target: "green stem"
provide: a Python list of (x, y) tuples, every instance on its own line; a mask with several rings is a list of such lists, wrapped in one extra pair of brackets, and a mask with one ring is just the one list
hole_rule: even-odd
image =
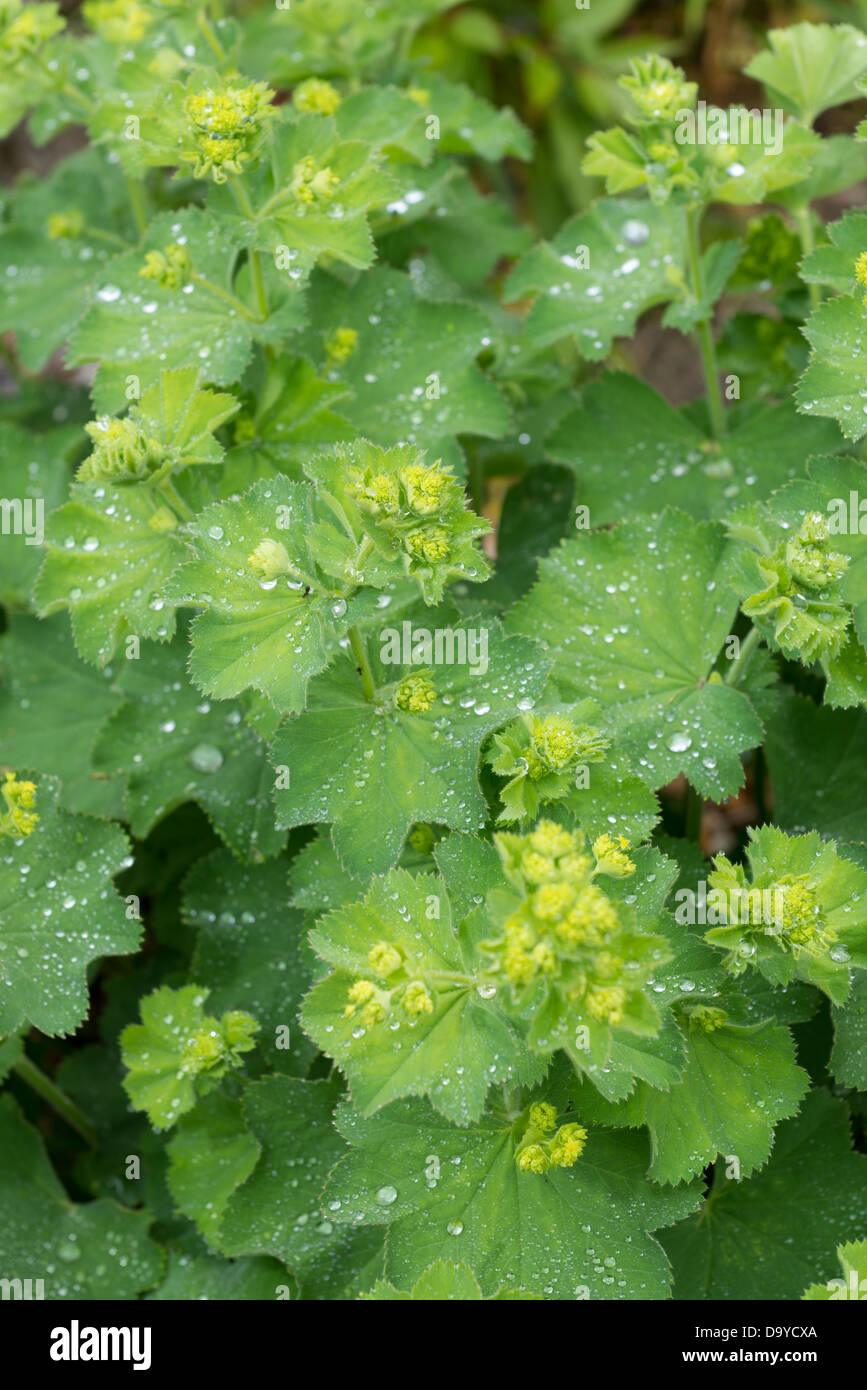
[[(268, 316), (268, 305), (262, 270), (260, 253), (252, 248), (247, 248), (253, 289), (260, 320), (264, 321)], [(246, 190), (237, 175), (232, 175), (228, 181), (229, 187), (240, 211), (251, 221), (255, 221), (256, 214)]]
[[(715, 345), (709, 319), (704, 317), (696, 327), (707, 387), (707, 398), (713, 436), (718, 442), (724, 438), (726, 430), (725, 411), (721, 394)], [(690, 208), (687, 213), (687, 228), (689, 263), (692, 293), (700, 303), (703, 298), (704, 290), (702, 272), (699, 234), (700, 208)]]
[(485, 471), (484, 466), (474, 450), (469, 459), (468, 484), (473, 510), (481, 515), (485, 500)]
[[(814, 230), (810, 206), (807, 204), (796, 209), (794, 213), (797, 230), (803, 253), (805, 257), (811, 253), (815, 246)], [(811, 309), (815, 310), (820, 306), (821, 300), (820, 286), (814, 282), (807, 285)]]
[(49, 1078), (27, 1057), (23, 1056), (13, 1067), (14, 1072), (35, 1092), (56, 1110), (77, 1133), (93, 1148), (98, 1147), (98, 1134), (94, 1125), (79, 1107)]
[(203, 276), (193, 273), (191, 278), (194, 282), (203, 286), (218, 296), (234, 308), (243, 316), (251, 322), (262, 322), (241, 300), (218, 286)]
[(365, 697), (369, 701), (373, 701), (375, 694), (375, 685), (372, 672), (363, 639), (357, 627), (352, 626), (348, 634), (352, 652), (360, 676)]
[(768, 820), (768, 813), (765, 795), (766, 760), (763, 746), (759, 746), (754, 752), (753, 773), (753, 790), (759, 824), (765, 824)]
[(124, 181), (133, 215), (138, 230), (141, 235), (146, 231), (149, 219), (147, 213), (143, 186), (140, 181), (124, 173)]
[(133, 249), (132, 244), (120, 236), (109, 231), (90, 225), (86, 225), (83, 229), (83, 235), (92, 239), (96, 239), (101, 240), (121, 250), (126, 251)]
[(684, 815), (685, 819), (684, 835), (687, 839), (696, 844), (700, 843), (701, 828), (703, 807), (703, 799), (693, 786), (688, 784)]
[(196, 19), (197, 25), (208, 43), (216, 58), (221, 62), (225, 60), (226, 53), (211, 23), (207, 10), (207, 6), (203, 6), (197, 13)]
[(191, 521), (195, 519), (195, 513), (178, 493), (173, 484), (170, 477), (166, 477), (159, 484), (159, 490), (165, 498), (170, 507), (174, 511), (185, 521)]
[(749, 663), (755, 650), (761, 642), (761, 637), (757, 628), (753, 627), (740, 645), (739, 653), (732, 663), (730, 668), (725, 677), (725, 684), (731, 686), (737, 686)]

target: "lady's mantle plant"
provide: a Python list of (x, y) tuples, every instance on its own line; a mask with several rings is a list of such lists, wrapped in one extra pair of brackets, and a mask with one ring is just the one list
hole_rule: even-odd
[[(547, 241), (534, 229), (529, 129), (489, 100), (518, 29), (479, 8), (294, 0), (292, 7), (87, 0), (71, 22), (53, 4), (0, 0), (4, 133), (22, 122), (37, 145), (74, 129), (74, 152), (15, 182), (3, 203), (3, 330), (16, 386), (2, 400), (0, 897), (0, 1273), (45, 1274), (46, 1297), (481, 1299), (835, 1298), (864, 1270), (867, 956), (865, 433), (867, 215), (855, 207), (825, 228), (815, 207), (867, 177), (864, 133), (820, 135), (815, 119), (867, 91), (867, 35), (844, 23), (774, 29), (747, 67), (764, 107), (710, 107), (682, 69), (650, 50), (620, 77), (615, 120), (587, 140), (580, 209)], [(678, 410), (635, 372), (630, 340), (648, 310), (694, 345), (702, 395)], [(447, 58), (465, 34), (476, 37), (478, 88), (451, 79)], [(533, 66), (531, 118), (556, 100)]]

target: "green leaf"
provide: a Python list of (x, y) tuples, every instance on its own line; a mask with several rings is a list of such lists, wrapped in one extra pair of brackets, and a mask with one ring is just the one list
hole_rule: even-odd
[(31, 768), (60, 779), (59, 803), (64, 809), (90, 815), (120, 818), (122, 811), (122, 782), (93, 773), (91, 753), (102, 726), (123, 699), (110, 688), (111, 672), (95, 670), (79, 660), (64, 617), (40, 620), (19, 614), (0, 642), (0, 663), (4, 677), (0, 693), (0, 740), (6, 761), (15, 766)]
[(727, 548), (722, 529), (710, 523), (696, 523), (679, 512), (667, 511), (657, 518), (636, 517), (615, 529), (568, 541), (540, 564), (540, 582), (508, 619), (509, 629), (542, 639), (554, 661), (553, 678), (564, 692), (596, 700), (637, 772), (656, 788), (683, 772), (702, 795), (716, 801), (735, 792), (744, 780), (739, 754), (761, 741), (762, 727), (746, 696), (711, 676), (711, 668), (734, 620), (736, 605), (727, 575)]
[(463, 84), (452, 82), (430, 71), (422, 78), (427, 99), (422, 109), (437, 117), (440, 123), (440, 147), (444, 152), (465, 154), (476, 153), (486, 160), (497, 161), (508, 153), (526, 161), (532, 157), (533, 145), (530, 133), (509, 107), (496, 108)]
[[(532, 642), (505, 637), (499, 625), (486, 620), (487, 668), (484, 674), (467, 663), (435, 666), (430, 677), (433, 699), (425, 708), (410, 709), (402, 694), (408, 682), (421, 680), (416, 668), (384, 663), (372, 650), (369, 654), (377, 688), (374, 700), (367, 700), (350, 658), (341, 656), (327, 673), (311, 684), (307, 711), (278, 731), (271, 756), (275, 766), (288, 769), (288, 785), (275, 791), (278, 822), (282, 827), (331, 821), (334, 846), (346, 870), (364, 879), (395, 864), (409, 828), (415, 822), (434, 822), (465, 832), (481, 828), (487, 816), (477, 779), (479, 748), (486, 735), (516, 713), (519, 703), (537, 697), (547, 674), (546, 663)], [(477, 631), (472, 618), (454, 626), (451, 632)], [(387, 631), (379, 633), (385, 645)]]
[[(539, 1066), (526, 1050), (515, 1028), (476, 978), (480, 962), (474, 942), (458, 932), (442, 879), (432, 875), (412, 876), (399, 869), (375, 881), (365, 899), (322, 918), (310, 936), (313, 948), (336, 969), (309, 994), (302, 1014), (304, 1025), (324, 1052), (335, 1059), (348, 1078), (355, 1106), (368, 1115), (404, 1095), (427, 1095), (438, 1110), (459, 1125), (479, 1120), (490, 1084), (524, 1084), (538, 1078)], [(390, 970), (373, 964), (377, 955), (389, 955)]]
[(867, 714), (862, 710), (831, 710), (789, 691), (780, 701), (767, 726), (766, 750), (774, 794), (774, 820), (781, 828), (803, 834), (809, 827), (838, 841), (867, 841)]
[(795, 1048), (788, 1028), (768, 1023), (744, 1027), (727, 1022), (719, 1024), (712, 1006), (700, 1006), (687, 1017), (686, 1066), (683, 1076), (663, 1093), (640, 1082), (618, 1121), (617, 1110), (588, 1109), (588, 1116), (604, 1123), (647, 1124), (650, 1134), (652, 1159), (647, 1174), (658, 1183), (679, 1183), (691, 1177), (722, 1155), (727, 1161), (737, 1158), (742, 1179), (767, 1162), (777, 1122), (796, 1113), (809, 1085), (809, 1076), (795, 1064)]
[[(88, 305), (88, 289), (132, 234), (128, 197), (117, 174), (98, 150), (86, 149), (72, 155), (38, 180), (27, 175), (17, 183), (11, 202), (9, 225), (0, 234), (0, 256), (5, 268), (3, 304), (0, 308), (0, 331), (15, 331), (17, 353), (26, 371), (40, 371), (50, 356), (66, 342)], [(52, 238), (51, 229), (65, 233)]]
[(810, 1280), (835, 1274), (835, 1244), (857, 1236), (867, 1222), (867, 1157), (852, 1152), (847, 1107), (821, 1089), (807, 1096), (800, 1116), (779, 1126), (769, 1164), (745, 1183), (725, 1179), (718, 1168), (707, 1209), (660, 1236), (675, 1270), (674, 1297), (680, 1299), (795, 1300)]
[[(725, 517), (736, 499), (760, 500), (801, 472), (808, 455), (833, 450), (839, 441), (834, 427), (821, 421), (798, 419), (788, 402), (764, 408), (730, 430), (722, 446), (713, 441), (639, 378), (611, 372), (585, 388), (582, 407), (566, 415), (546, 441), (550, 456), (574, 469), (578, 479), (576, 502), (588, 508), (592, 527), (630, 518), (638, 511), (657, 512), (668, 506), (677, 507), (700, 520)], [(634, 429), (637, 417), (643, 422), (640, 433)]]
[(340, 1091), (333, 1081), (306, 1081), (274, 1076), (250, 1084), (244, 1094), (244, 1111), (248, 1127), (262, 1147), (261, 1157), (249, 1179), (229, 1199), (221, 1226), (221, 1246), (226, 1254), (269, 1253), (287, 1264), (300, 1281), (303, 1297), (345, 1298), (365, 1287), (382, 1270), (378, 1233), (345, 1231), (335, 1226), (333, 1213), (324, 1207), (322, 1189), (329, 1171), (346, 1146), (332, 1124), (332, 1113)]
[(287, 1290), (291, 1285), (284, 1267), (277, 1261), (264, 1256), (230, 1261), (204, 1255), (189, 1255), (169, 1251), (166, 1277), (156, 1290), (147, 1296), (148, 1301), (191, 1301), (214, 1300), (232, 1303), (245, 1300), (263, 1301), (289, 1297)]
[(452, 301), (431, 301), (420, 297), (410, 276), (383, 267), (374, 269), (351, 286), (342, 287), (321, 273), (312, 279), (308, 305), (313, 327), (304, 340), (306, 354), (325, 368), (328, 364), (328, 348), (341, 328), (358, 335), (347, 358), (330, 363), (329, 379), (351, 386), (353, 397), (341, 403), (341, 411), (361, 435), (387, 447), (400, 440), (455, 461), (454, 434), (476, 434), (497, 438), (509, 431), (510, 413), (504, 397), (474, 362), (495, 335), (487, 315), (473, 305)]
[(683, 211), (668, 204), (661, 207), (646, 201), (602, 198), (590, 210), (566, 222), (552, 243), (542, 243), (520, 260), (506, 283), (506, 299), (513, 301), (532, 296), (536, 299), (522, 329), (527, 343), (538, 349), (574, 333), (581, 356), (597, 362), (608, 356), (614, 337), (632, 335), (639, 316), (648, 308), (677, 296), (685, 256), (685, 228)]
[(231, 1194), (250, 1176), (259, 1157), (261, 1147), (244, 1126), (240, 1101), (215, 1092), (201, 1100), (191, 1111), (180, 1118), (175, 1133), (167, 1146), (170, 1159), (167, 1181), (172, 1197), (179, 1210), (193, 1221), (211, 1246), (217, 1246), (220, 1221)]
[[(338, 650), (339, 638), (376, 603), (372, 593), (344, 600), (334, 579), (321, 579), (311, 543), (312, 527), (330, 516), (309, 485), (280, 478), (261, 480), (241, 497), (209, 507), (187, 527), (195, 556), (182, 566), (171, 587), (177, 601), (207, 608), (193, 623), (190, 675), (206, 694), (225, 699), (252, 686), (267, 696), (282, 712), (304, 708), (309, 678), (325, 668)], [(274, 575), (251, 564), (251, 557), (263, 542), (283, 549), (286, 554), (286, 571)]]
[[(419, 1278), (409, 1292), (400, 1291), (387, 1281), (380, 1281), (368, 1292), (360, 1296), (367, 1301), (486, 1301), (476, 1277), (468, 1265), (455, 1263), (449, 1260), (440, 1259), (435, 1261)], [(489, 1297), (487, 1301), (518, 1300), (532, 1300), (538, 1296), (518, 1290), (502, 1289)]]
[(832, 1074), (842, 1085), (867, 1092), (867, 974), (856, 972), (851, 993), (845, 1004), (832, 1009), (835, 1034), (829, 1068)]
[(823, 303), (810, 316), (803, 329), (812, 349), (809, 364), (799, 383), (797, 393), (798, 408), (803, 412), (836, 419), (847, 438), (858, 441), (867, 431), (867, 407), (861, 393), (867, 366), (867, 348), (864, 337), (867, 326), (867, 310), (860, 299), (844, 294)]
[[(316, 1051), (297, 1025), (300, 1002), (313, 977), (313, 956), (302, 933), (303, 916), (299, 911), (284, 907), (287, 863), (283, 858), (252, 866), (241, 865), (226, 850), (219, 850), (198, 862), (185, 880), (182, 912), (185, 921), (198, 930), (191, 968), (194, 977), (209, 989), (210, 1007), (217, 1011), (231, 1007), (245, 1008), (259, 1020), (262, 1029), (259, 1054), (271, 1070), (305, 1075)], [(274, 903), (282, 904), (279, 913), (274, 913)]]
[(830, 241), (814, 249), (804, 259), (799, 273), (806, 282), (828, 286), (841, 294), (851, 295), (855, 289), (857, 259), (867, 248), (867, 214), (852, 209), (826, 228)]
[(816, 1284), (810, 1285), (801, 1296), (802, 1300), (814, 1301), (845, 1300), (863, 1301), (864, 1295), (863, 1290), (867, 1289), (867, 1241), (860, 1240), (838, 1246), (836, 1252), (843, 1275), (830, 1280), (824, 1285)]
[(71, 1202), (52, 1168), (38, 1131), (26, 1123), (12, 1095), (0, 1096), (0, 1263), (8, 1279), (43, 1279), (46, 1300), (134, 1300), (141, 1291), (155, 1286), (162, 1272), (165, 1257), (147, 1234), (152, 1217), (147, 1210), (130, 1211), (107, 1199), (81, 1204)]
[(84, 482), (73, 484), (72, 499), (49, 517), (46, 528), (46, 558), (33, 592), (42, 617), (68, 608), (77, 648), (85, 660), (104, 667), (128, 634), (164, 641), (174, 634), (174, 608), (164, 597), (166, 582), (183, 557), (183, 545), (176, 529), (162, 529), (166, 510), (164, 497), (141, 484), (114, 489), (101, 484)]
[(859, 77), (867, 71), (867, 46), (862, 32), (848, 24), (830, 25), (803, 22), (785, 28), (771, 29), (767, 35), (768, 49), (759, 53), (746, 65), (745, 72), (765, 85), (770, 95), (808, 127), (823, 110), (853, 100), (857, 94)]
[(57, 784), (52, 779), (38, 778), (33, 809), (39, 820), (30, 834), (4, 843), (0, 863), (0, 1035), (16, 1032), (25, 1021), (49, 1035), (73, 1033), (89, 1012), (85, 966), (96, 957), (134, 953), (139, 944), (142, 929), (137, 916), (130, 917), (109, 881), (127, 864), (128, 841), (119, 827), (61, 810), (57, 803)]
[(208, 1091), (256, 1045), (254, 1036), (259, 1024), (246, 1012), (226, 1011), (220, 1019), (205, 1015), (203, 1006), (210, 992), (195, 983), (176, 990), (164, 985), (140, 1001), (142, 1024), (129, 1024), (119, 1038), (127, 1073), (123, 1085), (134, 1107), (145, 1111), (155, 1129), (167, 1129), (195, 1106), (198, 1095)]
[(238, 244), (225, 225), (211, 214), (193, 207), (180, 212), (161, 213), (151, 222), (139, 248), (117, 258), (97, 271), (91, 306), (70, 338), (67, 359), (70, 365), (99, 361), (93, 392), (96, 409), (111, 413), (124, 408), (132, 385), (142, 392), (158, 379), (161, 370), (200, 364), (209, 381), (218, 386), (230, 385), (241, 376), (248, 361), (254, 338), (272, 338), (300, 323), (300, 304), (295, 296), (280, 309), (275, 320), (261, 325), (194, 278), (191, 291), (166, 287), (141, 275), (147, 253), (180, 244), (188, 253), (194, 273), (222, 291), (239, 295), (230, 278)]
[(143, 839), (158, 821), (190, 799), (202, 807), (225, 842), (240, 857), (264, 858), (279, 853), (285, 844), (285, 835), (275, 828), (272, 800), (273, 775), (267, 761), (266, 748), (244, 720), (244, 707), (237, 702), (202, 700), (200, 693), (190, 684), (186, 672), (188, 649), (184, 631), (169, 645), (145, 644), (138, 659), (125, 662), (116, 686), (128, 700), (114, 712), (99, 737), (94, 752), (94, 767), (125, 778), (124, 806), (134, 834)]
[(361, 1119), (344, 1106), (339, 1113), (339, 1124), (355, 1150), (337, 1165), (326, 1189), (326, 1201), (340, 1221), (369, 1224), (389, 1223), (385, 1273), (399, 1286), (414, 1283), (433, 1259), (454, 1259), (456, 1252), (472, 1266), (483, 1292), (491, 1295), (501, 1287), (504, 1269), (512, 1274), (515, 1287), (554, 1298), (666, 1298), (669, 1274), (657, 1243), (645, 1232), (679, 1219), (695, 1207), (698, 1189), (689, 1187), (667, 1192), (652, 1187), (643, 1176), (644, 1155), (637, 1135), (592, 1130), (584, 1153), (573, 1167), (538, 1174), (517, 1169), (511, 1118), (494, 1114), (465, 1129), (455, 1128), (420, 1101), (398, 1101), (373, 1119)]
[(69, 486), (68, 460), (80, 438), (77, 427), (66, 427), (40, 436), (11, 422), (0, 422), (0, 452), (4, 464), (3, 483), (4, 498), (0, 504), (2, 523), (2, 542), (0, 546), (0, 601), (11, 607), (29, 607), (31, 591), (41, 562), (45, 516), (67, 498)]

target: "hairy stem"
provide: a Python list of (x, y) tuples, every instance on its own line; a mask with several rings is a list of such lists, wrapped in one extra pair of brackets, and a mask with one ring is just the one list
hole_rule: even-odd
[(353, 657), (360, 676), (366, 700), (372, 701), (375, 695), (375, 684), (364, 641), (357, 627), (353, 625), (350, 629), (348, 634)]
[(753, 654), (761, 642), (761, 637), (757, 628), (753, 627), (741, 644), (739, 654), (733, 661), (730, 668), (725, 677), (725, 685), (737, 687), (749, 664)]
[(218, 296), (222, 299), (248, 320), (254, 322), (259, 322), (263, 321), (260, 317), (254, 314), (240, 299), (221, 288), (203, 276), (193, 273), (191, 279)]
[(143, 234), (147, 228), (149, 219), (147, 212), (144, 190), (141, 182), (124, 173), (124, 181), (133, 216), (139, 233)]
[[(247, 247), (253, 290), (259, 317), (262, 322), (268, 317), (268, 305), (262, 270), (260, 253), (252, 248)], [(237, 205), (246, 218), (252, 221), (257, 217), (247, 192), (238, 176), (234, 175), (229, 178), (228, 183)]]
[(13, 1067), (13, 1072), (65, 1119), (68, 1124), (93, 1148), (98, 1147), (98, 1135), (94, 1125), (73, 1100), (67, 1095), (28, 1058), (24, 1056)]
[[(805, 257), (814, 249), (815, 244), (814, 231), (811, 211), (809, 203), (796, 209), (794, 215), (797, 230), (803, 253)], [(821, 292), (818, 284), (812, 283), (807, 285), (811, 309), (816, 310), (821, 302)]]
[(197, 25), (215, 56), (221, 63), (226, 57), (226, 52), (218, 37), (209, 17), (207, 4), (198, 10), (196, 20)]
[[(724, 438), (726, 430), (725, 412), (720, 387), (715, 344), (709, 318), (703, 318), (697, 325), (696, 330), (707, 387), (707, 398), (713, 436), (718, 441)], [(700, 208), (690, 208), (687, 213), (688, 248), (691, 289), (697, 300), (701, 301), (704, 291), (699, 236)]]
[(171, 510), (175, 512), (184, 521), (191, 521), (195, 519), (195, 513), (178, 493), (173, 484), (170, 477), (166, 477), (159, 483), (159, 490), (165, 498)]

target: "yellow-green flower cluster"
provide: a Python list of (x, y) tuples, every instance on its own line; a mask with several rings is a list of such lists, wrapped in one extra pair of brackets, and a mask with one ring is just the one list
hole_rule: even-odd
[[(708, 879), (712, 889), (723, 891), (723, 904), (728, 903), (727, 923), (740, 927), (744, 941), (751, 936), (770, 938), (783, 950), (797, 956), (802, 952), (814, 957), (827, 957), (838, 938), (838, 931), (828, 920), (815, 883), (809, 874), (784, 874), (760, 888), (746, 888), (742, 867), (733, 865), (724, 855), (717, 855), (714, 860), (715, 869)], [(729, 965), (737, 974), (743, 970), (749, 957), (736, 952)]]
[[(857, 283), (867, 290), (867, 250), (860, 253), (855, 262), (854, 271), (854, 276)], [(867, 293), (864, 297), (864, 304), (867, 305)]]
[(28, 836), (34, 831), (39, 819), (38, 814), (33, 810), (36, 800), (36, 788), (33, 782), (26, 780), (19, 780), (13, 771), (6, 771), (1, 791), (7, 809), (0, 816), (0, 836)]
[(164, 460), (165, 452), (160, 442), (149, 436), (129, 417), (118, 419), (107, 416), (102, 416), (84, 426), (94, 445), (93, 453), (79, 466), (77, 476), (80, 481), (102, 481), (119, 482), (141, 480), (155, 471)]
[(765, 587), (749, 596), (742, 605), (746, 616), (774, 620), (774, 638), (783, 652), (807, 662), (830, 658), (838, 654), (847, 638), (851, 622), (851, 609), (844, 603), (835, 587), (849, 568), (848, 556), (830, 549), (827, 520), (820, 512), (808, 513), (795, 535), (781, 541), (773, 552), (756, 555), (757, 570)]
[(339, 327), (325, 344), (329, 365), (341, 365), (347, 361), (355, 349), (358, 337), (357, 331), (347, 326)]
[(0, 0), (0, 66), (10, 66), (37, 52), (47, 40), (64, 28), (66, 22), (59, 14), (57, 4), (25, 4), (20, 0)]
[(263, 538), (247, 558), (249, 566), (266, 580), (271, 580), (282, 574), (288, 574), (292, 572), (293, 568), (288, 552), (282, 543), (271, 538)]
[(46, 220), (45, 228), (48, 236), (51, 240), (74, 239), (81, 235), (85, 224), (82, 212), (77, 207), (61, 212), (51, 213)]
[(139, 271), (140, 276), (154, 282), (167, 289), (177, 290), (189, 283), (192, 275), (192, 261), (185, 246), (174, 244), (166, 247), (163, 251), (151, 250), (146, 253), (144, 266)]
[(290, 193), (301, 203), (305, 205), (329, 202), (340, 183), (339, 177), (328, 166), (318, 167), (313, 156), (306, 156), (295, 164), (289, 187)]
[(330, 115), (335, 114), (341, 103), (340, 93), (328, 82), (314, 77), (300, 83), (293, 92), (293, 105), (297, 110), (307, 113)]
[(512, 911), (503, 915), (501, 937), (483, 943), (483, 949), (494, 958), (490, 973), (509, 987), (516, 1003), (521, 1004), (538, 985), (557, 992), (573, 1017), (614, 1026), (622, 1024), (649, 969), (648, 955), (661, 941), (633, 930), (631, 909), (611, 898), (595, 879), (602, 875), (619, 877), (635, 871), (624, 844), (603, 835), (594, 844), (590, 855), (582, 832), (571, 832), (549, 820), (542, 820), (529, 835), (501, 834), (494, 838), (507, 877), (520, 893)]
[(537, 1102), (530, 1107), (527, 1123), (515, 1153), (515, 1160), (520, 1172), (541, 1174), (553, 1167), (572, 1167), (582, 1153), (587, 1139), (587, 1130), (577, 1123), (571, 1121), (557, 1128), (557, 1113), (554, 1106), (546, 1102)]
[(236, 1064), (242, 1054), (253, 1049), (260, 1024), (245, 1011), (227, 1011), (219, 1021), (215, 1018), (204, 1018), (201, 1026), (188, 1036), (184, 1043), (179, 1068), (180, 1073), (194, 1077)]
[(436, 690), (428, 672), (418, 672), (405, 676), (396, 687), (394, 699), (397, 708), (409, 713), (425, 713), (431, 708), (436, 698)]
[(143, 5), (133, 0), (85, 0), (82, 10), (87, 23), (99, 36), (115, 43), (135, 43), (144, 37), (153, 19), (152, 13)]
[(406, 959), (399, 949), (387, 941), (379, 941), (368, 952), (368, 963), (371, 973), (377, 977), (376, 981), (364, 978), (355, 981), (348, 989), (344, 1015), (347, 1019), (355, 1019), (365, 1028), (384, 1022), (396, 1009), (400, 1009), (411, 1021), (432, 1013), (435, 1007), (435, 995), (429, 983), (418, 977), (410, 960)]
[(195, 165), (193, 172), (196, 177), (204, 177), (210, 174), (217, 183), (225, 182), (228, 175), (241, 173), (243, 164), (252, 157), (253, 148), (268, 121), (273, 117), (274, 109), (271, 103), (275, 92), (264, 83), (258, 82), (245, 85), (208, 88), (190, 95), (185, 99), (184, 108), (195, 149), (183, 151), (181, 158)]

